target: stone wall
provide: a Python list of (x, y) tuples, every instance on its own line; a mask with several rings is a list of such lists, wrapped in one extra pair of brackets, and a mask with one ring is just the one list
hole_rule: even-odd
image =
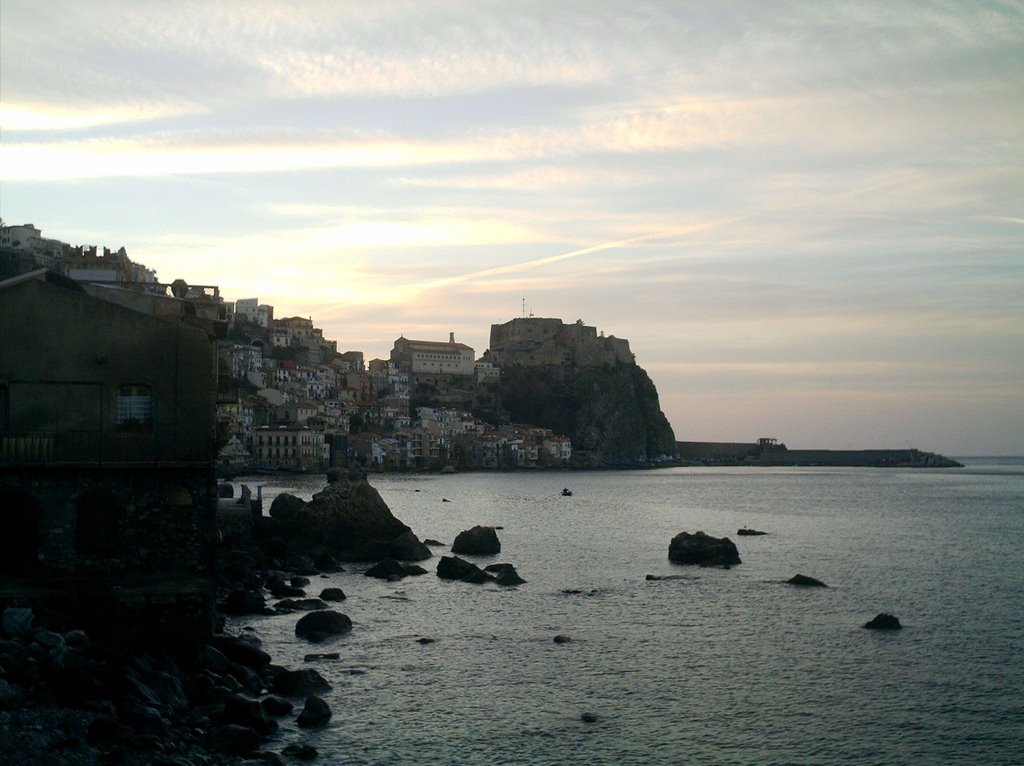
[(210, 634), (214, 625), (215, 505), (212, 469), (207, 465), (169, 468), (21, 468), (0, 471), (0, 500), (5, 512), (0, 518), (0, 605), (28, 606), (64, 615), (79, 627), (158, 640), (197, 639)]
[(619, 363), (631, 364), (634, 360), (628, 340), (599, 335), (596, 328), (579, 323), (566, 325), (559, 318), (516, 318), (503, 324), (491, 326), (490, 347), (486, 355), (487, 360), (499, 366), (511, 364), (522, 366), (552, 365), (597, 366)]

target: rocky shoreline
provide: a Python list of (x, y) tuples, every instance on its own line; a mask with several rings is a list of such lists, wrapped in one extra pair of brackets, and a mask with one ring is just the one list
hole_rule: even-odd
[[(0, 766), (32, 764), (83, 766), (223, 766), (239, 764), (280, 764), (313, 760), (319, 753), (299, 737), (290, 742), (274, 742), (281, 752), (261, 749), (287, 719), (301, 730), (326, 725), (331, 710), (319, 695), (331, 687), (314, 668), (290, 669), (275, 664), (250, 630), (232, 636), (221, 631), (192, 648), (123, 646), (99, 641), (82, 630), (50, 631), (51, 615), (25, 607), (9, 607), (2, 614), (0, 641)], [(328, 608), (346, 597), (340, 589), (328, 587), (312, 598), (305, 592), (312, 575), (340, 571), (339, 558), (365, 561), (388, 557), (417, 561), (433, 554), (397, 519), (362, 475), (331, 474), (328, 486), (309, 503), (285, 494), (276, 499), (269, 518), (255, 519), (250, 538), (223, 548), (218, 555), (218, 605), (220, 615), (296, 613), (296, 634), (311, 641), (352, 627), (346, 615)], [(265, 593), (278, 600), (268, 605)]]
[[(321, 696), (332, 687), (314, 667), (291, 669), (275, 664), (250, 627), (226, 633), (224, 615), (295, 615), (295, 635), (313, 644), (351, 630), (351, 619), (333, 607), (347, 599), (339, 587), (326, 587), (310, 593), (311, 577), (343, 571), (340, 561), (374, 562), (363, 574), (392, 581), (428, 573), (416, 563), (434, 555), (390, 510), (363, 474), (330, 473), (327, 487), (307, 502), (286, 493), (275, 498), (268, 517), (255, 513), (249, 533), (223, 545), (218, 555), (217, 596), (220, 630), (188, 647), (168, 648), (155, 637), (150, 646), (131, 646), (100, 640), (79, 629), (50, 629), (63, 623), (59, 617), (24, 606), (7, 607), (0, 618), (0, 766), (30, 764), (84, 766), (225, 766), (296, 763), (314, 760), (320, 755), (301, 733), (327, 725), (332, 710)], [(675, 564), (729, 568), (741, 563), (735, 545), (727, 538), (681, 532), (671, 540), (668, 559)], [(435, 573), (442, 579), (513, 586), (524, 583), (510, 563), (495, 563), (484, 568), (453, 555), (440, 557)], [(494, 556), (502, 550), (494, 527), (474, 527), (457, 535), (450, 553)], [(870, 629), (900, 630), (899, 619), (884, 613), (863, 626)], [(802, 586), (825, 585), (813, 578), (798, 574), (787, 583)], [(680, 579), (685, 575), (648, 575), (647, 580)], [(338, 656), (311, 653), (306, 662)], [(566, 636), (555, 636), (556, 644), (571, 640)]]

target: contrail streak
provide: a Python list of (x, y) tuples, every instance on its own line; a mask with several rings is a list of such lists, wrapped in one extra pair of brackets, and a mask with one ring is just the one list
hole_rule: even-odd
[[(494, 267), (427, 281), (398, 286), (385, 291), (387, 295), (400, 296), (406, 300), (427, 291), (485, 278), (522, 272), (591, 254), (653, 240), (678, 238), (740, 222), (789, 212), (828, 202), (857, 196), (891, 186), (899, 186), (899, 181), (881, 181), (825, 197), (815, 198), (777, 208), (761, 210), (691, 225), (671, 228), (632, 237), (610, 241), (559, 254), (517, 263)], [(333, 306), (326, 310), (352, 307), (352, 302)]]

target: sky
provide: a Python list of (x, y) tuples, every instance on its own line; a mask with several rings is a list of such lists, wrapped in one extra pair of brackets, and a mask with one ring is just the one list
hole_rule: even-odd
[(218, 285), (226, 300), (257, 297), (279, 316), (307, 315), (344, 349), (386, 358), (397, 337), (447, 341), (449, 332), (482, 354), (492, 325), (525, 315), (583, 321), (630, 343), (638, 363), (650, 374), (677, 439), (731, 441), (776, 437), (793, 448), (898, 448), (912, 446), (949, 455), (1024, 454), (1024, 2), (671, 1), (472, 2), (302, 1), (1, 0), (0, 5), (0, 216), (9, 225), (33, 223), (48, 237), (79, 245), (122, 247), (165, 280)]

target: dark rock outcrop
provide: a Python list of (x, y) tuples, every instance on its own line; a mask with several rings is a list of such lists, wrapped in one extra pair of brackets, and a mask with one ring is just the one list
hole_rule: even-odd
[(311, 761), (317, 758), (318, 754), (318, 750), (313, 746), (306, 744), (290, 744), (283, 748), (282, 753), (299, 761)]
[(806, 587), (828, 587), (825, 583), (817, 579), (801, 574), (796, 574), (786, 582), (789, 584)]
[(237, 724), (252, 729), (262, 736), (268, 735), (277, 730), (278, 725), (266, 712), (259, 701), (252, 699), (240, 694), (231, 694), (224, 701), (224, 710), (222, 720), (229, 724)]
[(443, 579), (456, 580), (476, 584), (492, 581), (492, 577), (476, 565), (456, 556), (445, 556), (440, 559), (437, 569), (437, 576)]
[(421, 542), (412, 531), (407, 529), (396, 537), (389, 546), (389, 553), (391, 557), (404, 561), (420, 561), (431, 558), (433, 554), (425, 543)]
[(331, 719), (331, 710), (325, 701), (321, 698), (311, 694), (306, 700), (303, 708), (296, 721), (297, 725), (304, 728), (310, 728), (323, 726)]
[(260, 537), (278, 539), (293, 552), (316, 557), (326, 555), (350, 560), (369, 561), (398, 556), (412, 560), (423, 560), (431, 555), (429, 549), (419, 543), (407, 525), (395, 518), (377, 491), (365, 480), (339, 476), (308, 503), (286, 493), (275, 498), (270, 510), (270, 519), (263, 519), (258, 530)]
[(485, 567), (485, 571), (492, 574), (499, 585), (510, 586), (525, 584), (527, 581), (520, 577), (512, 564), (506, 563), (490, 564)]
[(758, 536), (767, 535), (767, 532), (757, 530), (744, 527), (737, 530), (737, 536)]
[(323, 610), (328, 608), (328, 604), (320, 598), (305, 598), (303, 599), (283, 599), (275, 604), (275, 608), (279, 610), (290, 611), (306, 611)]
[(289, 701), (277, 696), (272, 695), (268, 695), (259, 702), (265, 713), (271, 716), (278, 717), (288, 715), (294, 709), (294, 705)]
[(363, 575), (380, 579), (396, 580), (404, 578), (408, 576), (418, 576), (426, 573), (426, 570), (421, 567), (415, 565), (405, 564), (392, 558), (388, 558), (381, 561), (367, 569)]
[(315, 669), (309, 668), (290, 670), (280, 668), (274, 677), (273, 686), (274, 691), (285, 697), (298, 697), (325, 692), (333, 688)]
[(323, 588), (320, 594), (319, 598), (325, 601), (342, 601), (346, 599), (346, 595), (340, 588), (334, 587)]
[(863, 628), (877, 630), (898, 630), (903, 628), (898, 618), (894, 615), (886, 613), (880, 613), (871, 620), (863, 625)]
[(728, 537), (716, 538), (701, 531), (692, 534), (685, 532), (681, 532), (670, 541), (668, 557), (671, 562), (681, 564), (707, 566), (729, 567), (741, 563), (735, 544)]
[(307, 613), (296, 622), (295, 631), (296, 636), (315, 642), (321, 641), (329, 637), (346, 633), (351, 631), (352, 625), (351, 619), (345, 614), (329, 610), (321, 610)]
[(214, 648), (221, 652), (230, 661), (252, 668), (260, 668), (270, 663), (271, 657), (254, 642), (242, 638), (226, 635), (217, 635), (212, 637), (211, 642)]
[(494, 527), (476, 525), (468, 530), (461, 531), (456, 537), (451, 548), (452, 553), (466, 555), (494, 555), (501, 552), (501, 546)]
[(247, 588), (239, 588), (230, 592), (219, 605), (220, 610), (225, 614), (244, 615), (262, 614), (266, 609), (265, 597), (260, 592)]

